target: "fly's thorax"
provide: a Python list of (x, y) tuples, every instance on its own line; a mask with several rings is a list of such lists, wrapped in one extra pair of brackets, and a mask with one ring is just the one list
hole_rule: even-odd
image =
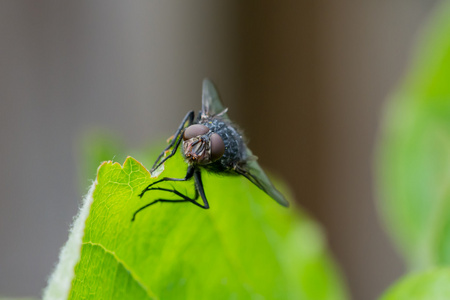
[[(245, 158), (246, 154), (246, 147), (243, 136), (236, 126), (231, 121), (220, 118), (208, 118), (210, 119), (200, 120), (200, 125), (203, 125), (213, 132), (219, 134), (224, 144), (224, 153), (220, 159), (213, 164), (210, 166), (215, 168), (209, 171), (217, 171), (224, 172), (222, 171), (232, 170), (235, 165), (242, 162)], [(207, 167), (209, 168), (209, 164)]]
[(190, 164), (194, 164), (207, 165), (221, 158), (225, 150), (225, 147), (222, 138), (218, 134), (213, 132), (206, 126), (199, 124), (195, 124), (187, 127), (183, 135), (183, 154)]

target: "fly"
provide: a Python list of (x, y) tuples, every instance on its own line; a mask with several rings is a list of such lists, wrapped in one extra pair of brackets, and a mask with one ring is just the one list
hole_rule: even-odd
[[(168, 145), (160, 154), (152, 167), (151, 172), (157, 169), (168, 159), (174, 155), (182, 143), (183, 154), (188, 164), (187, 172), (184, 178), (175, 178), (165, 177), (150, 184), (139, 194), (140, 199), (149, 191), (156, 190), (170, 192), (180, 197), (180, 200), (158, 199), (153, 201), (138, 209), (133, 215), (132, 222), (137, 214), (146, 208), (158, 202), (189, 202), (203, 209), (209, 209), (209, 204), (205, 194), (201, 177), (201, 169), (215, 173), (234, 175), (242, 175), (284, 207), (288, 207), (289, 203), (284, 197), (273, 185), (257, 162), (257, 158), (246, 145), (243, 136), (229, 118), (227, 114), (227, 108), (224, 108), (213, 84), (210, 80), (204, 78), (202, 93), (202, 108), (196, 119), (194, 111), (188, 112)], [(174, 189), (158, 187), (159, 183), (166, 181), (186, 181), (194, 177), (195, 189), (195, 197), (191, 198)], [(197, 201), (200, 195), (203, 204)], [(163, 155), (169, 150), (169, 155)]]

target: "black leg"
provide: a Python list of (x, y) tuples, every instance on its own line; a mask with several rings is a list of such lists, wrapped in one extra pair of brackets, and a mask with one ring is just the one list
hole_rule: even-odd
[[(193, 166), (189, 166), (185, 178), (172, 178), (166, 177), (156, 181), (145, 188), (139, 196), (142, 197), (147, 192), (152, 190), (156, 190), (165, 191), (173, 193), (183, 199), (180, 200), (158, 199), (153, 201), (145, 205), (137, 210), (133, 215), (132, 221), (134, 221), (137, 214), (141, 211), (154, 204), (158, 202), (190, 202), (195, 205), (201, 208), (206, 209), (210, 208), (205, 194), (201, 177), (201, 172)], [(190, 198), (187, 196), (174, 189), (161, 188), (152, 186), (158, 183), (166, 181), (184, 181), (188, 180), (194, 176), (195, 186), (195, 193), (196, 193), (194, 198)], [(203, 202), (203, 205), (196, 201), (200, 195)]]
[(207, 209), (209, 208), (209, 204), (206, 197), (204, 190), (202, 181), (201, 177), (201, 173), (199, 169), (194, 169), (194, 176), (196, 191), (197, 192), (199, 193), (203, 201), (204, 205), (205, 206), (202, 206), (197, 203), (196, 204), (205, 209)]
[[(194, 111), (189, 111), (186, 115), (174, 135), (174, 137), (170, 143), (160, 154), (152, 167), (151, 172), (155, 170), (168, 159), (173, 156), (176, 152), (181, 142), (182, 138), (182, 133), (184, 132), (184, 128), (191, 125), (193, 121), (194, 117)], [(171, 153), (160, 161), (163, 156), (168, 149), (172, 148), (173, 147)]]
[(133, 222), (134, 222), (137, 214), (143, 210), (154, 204), (158, 202), (186, 202), (190, 200), (176, 200), (162, 199), (158, 199), (140, 208), (136, 211), (135, 211), (131, 220)]
[(194, 174), (194, 168), (193, 166), (189, 166), (187, 170), (187, 172), (184, 178), (175, 178), (165, 177), (152, 183), (145, 188), (139, 195), (140, 198), (142, 198), (145, 193), (150, 190), (152, 186), (158, 183), (166, 181), (186, 181), (190, 179)]
[(204, 209), (208, 209), (210, 207), (209, 206), (207, 202), (204, 206), (197, 202), (195, 201), (198, 199), (199, 193), (197, 189), (196, 190), (196, 194), (194, 198), (190, 198), (187, 196), (174, 189), (158, 188), (151, 188), (148, 190), (159, 190), (164, 191), (171, 192), (178, 196), (182, 198), (181, 200), (162, 199), (158, 199), (151, 202), (140, 208), (136, 211), (134, 213), (131, 221), (134, 221), (137, 214), (143, 210), (156, 203), (161, 202), (169, 202), (173, 203), (182, 202), (190, 202), (195, 205), (199, 207)]

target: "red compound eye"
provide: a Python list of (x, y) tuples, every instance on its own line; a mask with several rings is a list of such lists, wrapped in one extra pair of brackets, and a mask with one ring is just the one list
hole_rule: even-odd
[(223, 155), (225, 151), (225, 146), (223, 141), (219, 134), (215, 133), (213, 134), (212, 134), (210, 138), (211, 146), (211, 157), (212, 161), (214, 161), (221, 158)]
[(186, 140), (190, 139), (194, 137), (203, 135), (209, 132), (209, 128), (203, 125), (199, 124), (195, 124), (186, 128), (183, 135), (183, 139)]

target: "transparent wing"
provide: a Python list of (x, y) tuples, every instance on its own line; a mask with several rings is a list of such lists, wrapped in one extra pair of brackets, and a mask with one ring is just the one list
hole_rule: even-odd
[(289, 206), (289, 202), (285, 198), (274, 186), (257, 162), (256, 159), (250, 159), (254, 156), (250, 150), (251, 149), (247, 149), (247, 154), (249, 159), (244, 167), (240, 167), (236, 169), (236, 172), (242, 175), (262, 190), (276, 201), (281, 205), (287, 207)]
[(208, 79), (203, 79), (202, 96), (202, 118), (212, 117), (216, 115), (220, 115), (224, 119), (229, 119), (226, 113), (227, 109), (223, 105), (220, 99), (217, 91), (213, 83)]

